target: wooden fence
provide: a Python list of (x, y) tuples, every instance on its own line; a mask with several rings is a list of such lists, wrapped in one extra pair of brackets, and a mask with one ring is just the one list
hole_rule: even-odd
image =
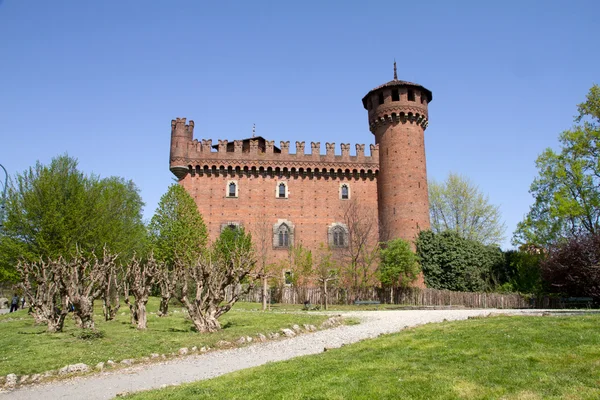
[[(421, 307), (452, 306), (471, 308), (498, 308), (502, 309), (539, 307), (555, 308), (550, 300), (542, 301), (538, 304), (519, 294), (511, 294), (460, 292), (444, 290), (412, 288), (403, 288), (385, 289), (374, 287), (353, 292), (342, 288), (336, 288), (328, 291), (328, 304), (352, 304), (355, 300), (378, 301), (385, 304), (395, 304)], [(276, 288), (270, 288), (268, 295), (268, 301), (273, 303), (296, 304), (301, 304), (306, 301), (315, 305), (324, 303), (324, 295), (322, 289), (318, 287), (302, 287), (287, 286)], [(262, 302), (262, 293), (260, 287), (255, 287), (246, 294), (241, 296), (240, 301), (257, 302)]]

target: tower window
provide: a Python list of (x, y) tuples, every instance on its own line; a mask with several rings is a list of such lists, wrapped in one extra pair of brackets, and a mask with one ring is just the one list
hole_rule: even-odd
[(414, 103), (415, 99), (415, 95), (414, 91), (409, 89), (407, 93), (408, 101), (413, 101)]
[(399, 92), (397, 88), (392, 90), (392, 101), (399, 101)]
[(380, 92), (378, 95), (378, 104), (380, 105), (384, 104), (384, 99), (383, 92)]
[(288, 197), (288, 190), (287, 183), (285, 182), (281, 182), (281, 181), (277, 183), (276, 190), (276, 198), (283, 199), (287, 199)]
[(346, 183), (344, 183), (340, 185), (339, 192), (339, 198), (342, 200), (348, 200), (350, 197), (350, 188), (348, 184)]
[(231, 198), (237, 198), (238, 196), (238, 188), (237, 181), (231, 180), (227, 182), (226, 193), (226, 197)]

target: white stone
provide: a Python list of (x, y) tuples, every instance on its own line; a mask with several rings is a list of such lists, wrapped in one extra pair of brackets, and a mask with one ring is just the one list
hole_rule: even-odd
[(155, 358), (159, 358), (161, 356), (157, 353), (152, 353), (150, 356), (150, 358), (155, 359)]
[(98, 362), (100, 363), (96, 364), (95, 369), (101, 371), (105, 368), (104, 367), (105, 363), (103, 362)]
[(292, 329), (297, 333), (301, 333), (302, 330), (299, 325), (296, 324), (292, 326)]
[(264, 334), (260, 333), (257, 335), (257, 339), (261, 342), (263, 342), (267, 341), (267, 337)]
[(134, 361), (133, 359), (125, 359), (120, 362), (120, 363), (126, 365), (130, 366), (131, 365), (135, 362)]
[(196, 352), (198, 351), (198, 347), (197, 346), (193, 346), (191, 349), (192, 352)]
[(184, 347), (178, 350), (178, 354), (182, 356), (185, 355), (187, 355), (189, 352), (188, 348)]
[(105, 363), (109, 366), (113, 367), (116, 363), (112, 360), (109, 360)]
[(21, 376), (19, 380), (19, 384), (21, 384), (26, 383), (29, 379), (29, 375), (25, 375)]
[(293, 330), (286, 328), (282, 328), (281, 331), (286, 337), (295, 337), (296, 335), (296, 334)]
[(6, 376), (6, 380), (5, 387), (9, 388), (13, 388), (16, 386), (18, 379), (16, 374), (9, 374)]

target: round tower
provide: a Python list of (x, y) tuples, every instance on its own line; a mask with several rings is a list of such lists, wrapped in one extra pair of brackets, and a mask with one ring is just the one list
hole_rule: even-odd
[(429, 229), (430, 225), (424, 136), (424, 132), (428, 124), (428, 105), (432, 100), (432, 92), (419, 84), (397, 80), (396, 64), (394, 61), (394, 79), (370, 91), (362, 100), (364, 108), (368, 111), (369, 129), (375, 136), (375, 141), (379, 146), (379, 174), (377, 179), (378, 199), (378, 209), (380, 228), (380, 240), (385, 241), (400, 238), (413, 242), (420, 230)]

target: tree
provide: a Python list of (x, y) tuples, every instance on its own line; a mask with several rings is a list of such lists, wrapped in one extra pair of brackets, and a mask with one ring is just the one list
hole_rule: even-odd
[(505, 259), (505, 264), (501, 271), (496, 271), (497, 284), (502, 285), (501, 289), (509, 291), (514, 291), (522, 293), (540, 293), (542, 289), (542, 285), (540, 265), (543, 255), (538, 249), (530, 249), (530, 251), (520, 250), (509, 250), (504, 253)]
[(399, 285), (406, 287), (417, 279), (420, 269), (417, 255), (411, 250), (411, 244), (407, 241), (399, 238), (387, 242), (380, 252), (380, 263), (378, 273), (381, 283), (390, 287), (390, 303), (393, 303), (393, 289), (394, 285)]
[(85, 254), (94, 253), (102, 258), (102, 249), (106, 246), (114, 253), (128, 254), (145, 243), (145, 229), (142, 220), (143, 203), (135, 185), (120, 178), (99, 179), (96, 175), (87, 176), (77, 169), (77, 160), (64, 154), (53, 159), (49, 166), (38, 163), (10, 181), (7, 192), (5, 229), (0, 236), (0, 280), (18, 280), (14, 267), (19, 260), (34, 262), (62, 257), (67, 260), (79, 251)]
[[(242, 228), (228, 229), (223, 230), (220, 236), (210, 249), (204, 250), (195, 263), (189, 266), (176, 261), (176, 271), (182, 287), (179, 293), (179, 299), (186, 308), (198, 332), (215, 332), (221, 328), (218, 318), (230, 310), (243, 292), (251, 289), (252, 285), (248, 285), (244, 290), (241, 284), (251, 274), (256, 262), (251, 235)], [(227, 287), (231, 288), (231, 293), (226, 296)]]
[(524, 220), (518, 224), (513, 240), (513, 244), (531, 244), (543, 247), (548, 247), (564, 238), (572, 237), (581, 234), (595, 234), (600, 232), (600, 86), (594, 85), (589, 91), (586, 101), (578, 105), (578, 115), (575, 119), (576, 125), (559, 136), (560, 152), (548, 148), (537, 158), (536, 163), (539, 175), (532, 183), (530, 191), (534, 198), (534, 202)]
[(498, 265), (504, 263), (504, 258), (500, 248), (493, 246), (485, 246), (479, 242), (462, 238), (455, 231), (445, 231), (437, 234), (431, 231), (421, 231), (416, 242), (417, 253), (422, 269), (426, 286), (430, 288), (458, 291), (484, 291), (489, 289), (493, 286), (492, 277), (492, 272)]
[(600, 233), (592, 234), (588, 233), (571, 237), (566, 241), (551, 247), (546, 258), (541, 262), (542, 277), (547, 286), (548, 291), (566, 296), (589, 296), (600, 300)]
[[(146, 307), (150, 294), (151, 288), (162, 266), (158, 264), (151, 253), (147, 259), (141, 259), (135, 256), (131, 260), (130, 264), (124, 268), (123, 275), (124, 301), (129, 306), (131, 314), (131, 323), (136, 326), (138, 330), (145, 330), (147, 327), (147, 316)], [(130, 294), (134, 297), (134, 301), (130, 302)]]
[(347, 228), (347, 242), (341, 247), (335, 249), (336, 257), (342, 268), (341, 272), (342, 278), (350, 289), (352, 298), (359, 298), (361, 290), (367, 288), (375, 282), (374, 266), (378, 260), (379, 245), (378, 241), (380, 224), (377, 219), (377, 210), (361, 206), (358, 196), (354, 195), (346, 204), (343, 210), (343, 218), (344, 224)]
[(450, 173), (445, 183), (438, 183), (434, 181), (429, 182), (429, 193), (431, 229), (435, 234), (448, 230), (456, 232), (463, 238), (478, 241), (486, 245), (499, 245), (504, 239), (505, 226), (501, 219), (500, 208), (489, 203), (489, 198), (480, 192), (478, 187), (474, 185), (466, 178), (460, 175)]
[(335, 283), (339, 278), (339, 268), (334, 258), (331, 250), (323, 244), (321, 244), (317, 253), (316, 262), (316, 267), (314, 272), (318, 281), (322, 288), (323, 292), (322, 303), (325, 311), (328, 309), (328, 303), (329, 293), (328, 291), (330, 282)]
[(69, 303), (67, 291), (61, 280), (64, 259), (33, 262), (20, 260), (16, 268), (21, 278), (19, 285), (22, 289), (27, 302), (30, 306), (36, 324), (46, 324), (49, 332), (53, 333), (62, 331), (64, 325), (64, 321), (69, 311)]
[(159, 284), (161, 291), (161, 302), (159, 308), (159, 315), (168, 315), (168, 304), (175, 290), (177, 275), (173, 273), (176, 264), (185, 267), (194, 265), (206, 247), (207, 239), (207, 230), (202, 217), (193, 199), (183, 187), (177, 184), (172, 184), (161, 198), (156, 211), (150, 222), (149, 229), (150, 243), (157, 261), (161, 262), (164, 266), (160, 272)]

